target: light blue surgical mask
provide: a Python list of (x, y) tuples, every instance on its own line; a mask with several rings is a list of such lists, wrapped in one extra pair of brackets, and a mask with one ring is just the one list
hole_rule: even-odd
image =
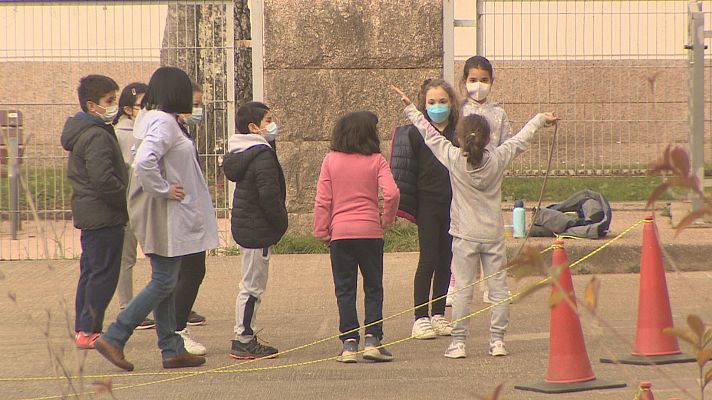
[(433, 104), (426, 107), (427, 114), (434, 123), (441, 123), (447, 120), (450, 114), (450, 107), (445, 104)]
[(266, 133), (263, 134), (263, 137), (269, 142), (273, 141), (277, 138), (278, 134), (278, 125), (274, 122), (272, 122), (265, 127)]
[(186, 123), (193, 125), (196, 125), (201, 123), (203, 119), (203, 108), (199, 107), (194, 107), (192, 110), (192, 114), (185, 119)]

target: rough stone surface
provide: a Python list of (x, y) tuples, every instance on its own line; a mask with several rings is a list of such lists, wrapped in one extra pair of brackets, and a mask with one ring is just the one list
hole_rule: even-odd
[(265, 4), (265, 69), (304, 68), (322, 69), (327, 68), (370, 68), (374, 69), (442, 67), (442, 2), (437, 0), (423, 0), (391, 1), (369, 0), (365, 1), (327, 0), (308, 1), (268, 0)]
[(406, 122), (402, 112), (402, 105), (397, 96), (390, 89), (390, 85), (399, 86), (415, 97), (423, 79), (442, 76), (439, 69), (354, 69), (350, 70), (338, 69), (287, 69), (265, 71), (265, 97), (280, 124), (280, 139), (288, 141), (322, 141), (330, 139), (332, 128), (338, 118), (348, 112), (366, 110), (376, 113), (379, 118), (379, 132), (382, 140), (390, 139), (393, 128)]

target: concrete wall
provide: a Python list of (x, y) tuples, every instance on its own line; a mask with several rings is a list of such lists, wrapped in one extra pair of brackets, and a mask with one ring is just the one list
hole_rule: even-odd
[(351, 1), (319, 0), (299, 3), (299, 8), (290, 0), (267, 0), (265, 4), (265, 98), (274, 111), (281, 128), (279, 156), (286, 172), (291, 228), (296, 231), (310, 232), (316, 183), (323, 157), (328, 152), (330, 131), (337, 118), (350, 111), (371, 110), (379, 116), (379, 130), (384, 150), (388, 148), (392, 129), (403, 123), (401, 107), (397, 97), (390, 92), (389, 85), (397, 85), (413, 93), (425, 77), (440, 76), (442, 68), (442, 6), (439, 0), (410, 0), (398, 2), (386, 2), (377, 0)]

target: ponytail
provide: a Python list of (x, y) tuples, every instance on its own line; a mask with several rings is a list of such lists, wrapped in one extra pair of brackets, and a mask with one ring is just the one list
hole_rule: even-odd
[(490, 128), (488, 122), (483, 116), (476, 114), (472, 114), (460, 119), (456, 132), (463, 153), (467, 158), (468, 163), (473, 167), (477, 167), (481, 164), (486, 146), (490, 143)]

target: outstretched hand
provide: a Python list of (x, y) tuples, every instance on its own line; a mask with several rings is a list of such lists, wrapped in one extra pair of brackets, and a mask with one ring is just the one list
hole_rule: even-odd
[(391, 85), (391, 89), (397, 93), (400, 96), (401, 100), (405, 106), (412, 104), (412, 102), (404, 92), (398, 88), (393, 85)]
[(556, 112), (549, 112), (547, 113), (542, 113), (545, 119), (545, 126), (551, 126), (555, 124), (556, 122), (560, 120)]

